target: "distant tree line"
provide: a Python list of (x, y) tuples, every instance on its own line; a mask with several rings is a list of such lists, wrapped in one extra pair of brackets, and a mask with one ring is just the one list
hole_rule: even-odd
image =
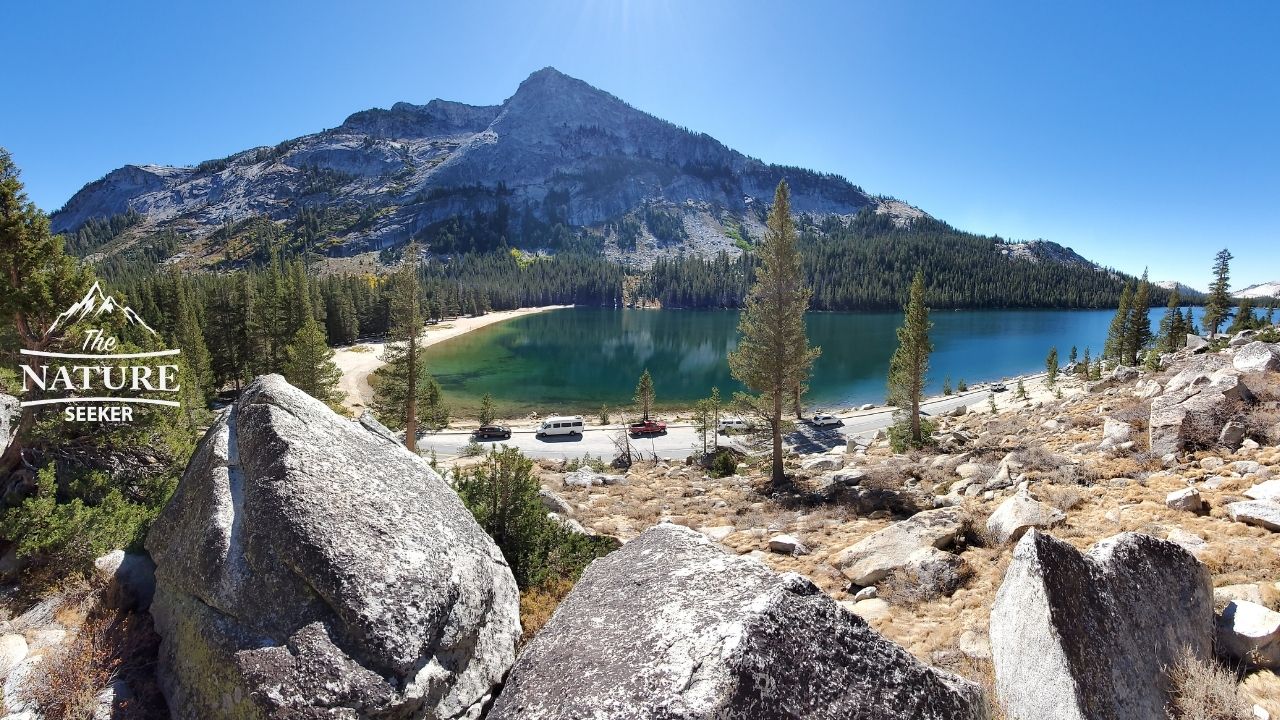
[[(1080, 265), (1013, 257), (1002, 240), (959, 231), (937, 220), (923, 217), (902, 228), (889, 217), (865, 209), (850, 221), (834, 218), (806, 226), (799, 243), (806, 281), (813, 290), (812, 309), (821, 310), (899, 309), (917, 268), (925, 274), (925, 300), (930, 308), (1089, 308), (1116, 307), (1128, 278), (1118, 273)], [(752, 281), (757, 261), (752, 253), (733, 258), (723, 255), (708, 259), (692, 257), (658, 260), (640, 281), (639, 294), (656, 299), (668, 307), (739, 307)], [(1150, 288), (1152, 302), (1166, 303), (1169, 291), (1154, 286)]]

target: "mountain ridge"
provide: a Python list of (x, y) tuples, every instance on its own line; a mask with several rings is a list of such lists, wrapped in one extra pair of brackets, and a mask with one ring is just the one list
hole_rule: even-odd
[[(777, 182), (786, 177), (793, 185), (793, 206), (800, 213), (849, 215), (879, 203), (857, 186), (839, 176), (767, 164), (726, 147), (718, 141), (639, 111), (612, 95), (549, 67), (533, 73), (499, 106), (476, 106), (436, 98), (424, 105), (403, 103), (351, 113), (338, 127), (280, 143), (254, 148), (189, 168), (141, 164), (124, 166), (85, 186), (51, 217), (54, 232), (73, 233), (90, 221), (136, 211), (146, 218), (140, 230), (172, 230), (203, 238), (224, 226), (257, 217), (289, 225), (310, 211), (346, 206), (351, 210), (326, 220), (324, 252), (342, 254), (393, 247), (411, 239), (430, 240), (436, 226), (464, 214), (504, 214), (515, 235), (530, 235), (532, 224), (587, 229), (604, 242), (613, 233), (608, 226), (651, 204), (681, 217), (706, 210), (718, 224), (726, 213), (737, 224), (762, 230), (762, 215), (751, 206), (769, 202)], [(735, 250), (734, 241), (722, 232), (720, 242), (702, 250)]]

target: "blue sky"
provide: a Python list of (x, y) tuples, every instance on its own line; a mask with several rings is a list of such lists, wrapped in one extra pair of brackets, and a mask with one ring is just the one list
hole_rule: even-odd
[(1021, 239), (1054, 239), (1104, 264), (1204, 287), (1214, 251), (1226, 245), (1235, 254), (1233, 287), (1280, 278), (1280, 3), (1100, 2), (694, 2), (573, 0), (550, 2), (382, 3), (33, 3), (7, 7), (0, 38), (8, 66), (0, 141), (16, 158), (33, 201), (51, 211), (83, 185), (126, 163), (188, 164), (334, 126), (358, 109), (440, 97), (485, 105), (500, 102), (531, 72), (547, 64), (594, 84), (655, 115), (713, 136), (762, 160), (840, 173), (872, 192), (894, 195), (964, 229)]

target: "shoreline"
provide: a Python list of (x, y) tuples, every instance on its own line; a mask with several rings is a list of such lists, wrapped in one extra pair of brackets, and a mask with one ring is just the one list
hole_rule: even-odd
[[(981, 401), (967, 403), (985, 408), (988, 395), (994, 395), (997, 407), (1001, 412), (1056, 398), (1053, 390), (1046, 385), (1046, 371), (1041, 370), (973, 384), (965, 391), (945, 395), (940, 393), (924, 397), (921, 402), (922, 410), (928, 411), (928, 405), (981, 394)], [(831, 407), (816, 403), (805, 406), (806, 417), (811, 417), (816, 412), (827, 412), (844, 419), (855, 419), (897, 410), (892, 406), (880, 402), (864, 410), (861, 406)], [(667, 406), (655, 405), (653, 415), (673, 426), (690, 424), (694, 408), (692, 404), (674, 404)], [(626, 408), (610, 405), (611, 423), (607, 426), (599, 425), (597, 411), (557, 411), (539, 414), (540, 419), (553, 415), (581, 415), (591, 429), (615, 429), (619, 427), (618, 418)], [(514, 416), (501, 413), (491, 424), (508, 426), (518, 430), (528, 430), (538, 423), (529, 414)], [(448, 434), (471, 430), (479, 426), (478, 419), (471, 413), (451, 418), (448, 428), (434, 434)], [(1078, 376), (1060, 373), (1057, 387), (1067, 394), (1079, 391)], [(1028, 395), (1024, 401), (1015, 399), (1017, 382), (1021, 380)], [(1006, 391), (993, 392), (991, 388), (998, 383), (1006, 384)], [(736, 415), (729, 407), (727, 400), (721, 415)], [(634, 413), (627, 412), (630, 418)]]
[[(342, 405), (354, 412), (366, 408), (372, 400), (373, 390), (368, 381), (370, 375), (386, 363), (381, 359), (386, 342), (366, 342), (334, 349), (334, 362), (342, 373), (340, 388), (344, 395)], [(423, 331), (422, 346), (428, 347), (485, 327), (518, 317), (559, 309), (571, 308), (573, 305), (549, 305), (514, 310), (494, 311), (476, 317), (460, 317), (428, 327)]]

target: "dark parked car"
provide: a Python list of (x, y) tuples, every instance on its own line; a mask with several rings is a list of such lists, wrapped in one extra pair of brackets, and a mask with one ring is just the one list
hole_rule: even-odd
[(639, 422), (630, 424), (628, 428), (630, 434), (635, 435), (658, 434), (666, 432), (667, 428), (666, 424), (662, 422), (654, 420)]
[(478, 440), (499, 439), (509, 439), (511, 435), (510, 427), (493, 425), (486, 425), (478, 428), (472, 435)]

